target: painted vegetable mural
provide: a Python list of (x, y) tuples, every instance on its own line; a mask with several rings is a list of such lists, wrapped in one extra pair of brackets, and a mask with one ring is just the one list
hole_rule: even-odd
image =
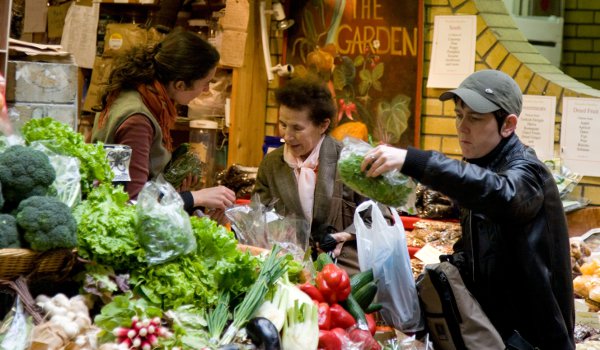
[(416, 102), (419, 98), (417, 82), (420, 78), (418, 66), (418, 2), (402, 5), (404, 14), (399, 15), (397, 2), (390, 0), (303, 0), (291, 2), (289, 13), (293, 13), (298, 24), (289, 30), (287, 41), (287, 63), (294, 64), (296, 76), (316, 76), (327, 83), (335, 97), (338, 108), (337, 127), (331, 135), (341, 140), (346, 135), (364, 139), (364, 129), (372, 141), (405, 146), (415, 144), (415, 119)]

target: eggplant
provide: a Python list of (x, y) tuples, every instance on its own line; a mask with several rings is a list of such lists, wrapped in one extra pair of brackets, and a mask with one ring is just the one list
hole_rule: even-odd
[(281, 350), (281, 343), (279, 333), (277, 329), (271, 321), (263, 317), (256, 317), (248, 321), (246, 327), (247, 335), (257, 347), (258, 349), (265, 350)]

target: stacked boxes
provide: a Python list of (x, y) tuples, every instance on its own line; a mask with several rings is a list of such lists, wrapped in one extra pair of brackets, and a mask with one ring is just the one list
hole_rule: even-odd
[(8, 66), (6, 99), (8, 107), (8, 114), (14, 126), (19, 127), (31, 119), (46, 117), (50, 117), (72, 126), (75, 131), (77, 127), (77, 90), (78, 73), (76, 67), (72, 62), (64, 63), (53, 63), (26, 61), (9, 61)]

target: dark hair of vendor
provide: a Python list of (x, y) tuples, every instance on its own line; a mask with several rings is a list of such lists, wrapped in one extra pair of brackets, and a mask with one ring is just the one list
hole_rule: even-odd
[(332, 129), (334, 122), (334, 118), (336, 114), (336, 106), (331, 93), (326, 84), (316, 79), (302, 78), (294, 78), (275, 91), (276, 101), (280, 104), (294, 110), (309, 110), (309, 117), (314, 125), (320, 125), (329, 118), (330, 122), (328, 131)]
[(191, 88), (194, 81), (204, 78), (219, 62), (220, 56), (217, 50), (209, 43), (193, 32), (178, 30), (169, 34), (159, 43), (152, 46), (136, 46), (115, 59), (115, 63), (102, 97), (102, 107), (106, 105), (107, 97), (112, 93), (118, 93), (122, 90), (134, 89), (141, 84), (151, 85), (153, 81), (157, 80), (165, 86), (170, 82), (183, 81), (187, 87)]

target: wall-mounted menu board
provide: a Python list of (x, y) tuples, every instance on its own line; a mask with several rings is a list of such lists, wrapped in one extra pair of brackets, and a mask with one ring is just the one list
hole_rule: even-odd
[(600, 176), (600, 138), (597, 136), (600, 135), (600, 99), (590, 98), (586, 98), (564, 97), (562, 117), (560, 151), (564, 164), (572, 170), (585, 176)]

